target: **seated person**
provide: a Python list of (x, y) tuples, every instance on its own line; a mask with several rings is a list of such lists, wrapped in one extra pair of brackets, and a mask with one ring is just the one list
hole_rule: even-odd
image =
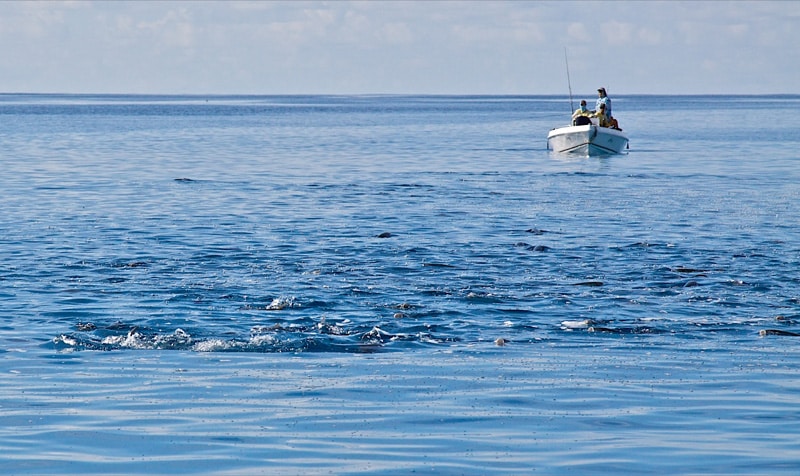
[(598, 109), (594, 115), (598, 120), (598, 125), (601, 127), (611, 127), (612, 124), (609, 118), (606, 114), (605, 109), (605, 104), (600, 104)]
[(576, 109), (572, 116), (573, 125), (580, 125), (577, 119), (582, 116), (586, 117), (590, 117), (592, 113), (588, 110), (586, 106), (587, 104), (585, 100), (580, 100), (580, 108)]

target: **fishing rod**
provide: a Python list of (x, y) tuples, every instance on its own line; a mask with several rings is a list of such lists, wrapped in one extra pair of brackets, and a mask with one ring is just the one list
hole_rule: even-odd
[(571, 85), (570, 75), (569, 70), (567, 54), (567, 49), (565, 46), (564, 50), (566, 69), (567, 76), (568, 82), (569, 93), (570, 105), (570, 112), (571, 114), (573, 110), (574, 112), (573, 99)]

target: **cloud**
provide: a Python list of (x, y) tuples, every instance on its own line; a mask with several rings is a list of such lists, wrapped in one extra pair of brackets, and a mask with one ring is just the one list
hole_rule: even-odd
[(630, 24), (613, 21), (604, 23), (601, 26), (601, 31), (607, 45), (613, 46), (617, 46), (629, 44), (633, 38), (633, 26)]
[[(564, 46), (568, 47), (574, 82), (579, 83), (582, 77), (603, 76), (620, 92), (682, 92), (727, 87), (735, 92), (795, 91), (800, 51), (793, 47), (800, 14), (800, 2), (743, 1), (734, 3), (669, 1), (627, 2), (371, 2), (263, 1), (249, 2), (161, 1), (157, 2), (0, 2), (0, 41), (5, 47), (0, 59), (0, 90), (115, 92), (330, 92), (557, 93), (563, 91)], [(710, 66), (724, 82), (708, 83), (706, 70)]]
[(738, 37), (742, 37), (747, 35), (750, 30), (749, 25), (740, 23), (738, 24), (733, 24), (726, 27), (727, 31), (733, 36)]
[(644, 27), (639, 29), (636, 36), (638, 40), (647, 45), (658, 45), (662, 44), (662, 33), (658, 30), (652, 28)]
[(580, 42), (585, 42), (589, 41), (591, 37), (587, 28), (585, 24), (581, 23), (573, 22), (575, 23), (570, 23), (567, 29), (567, 33), (569, 38)]
[(393, 22), (383, 25), (382, 30), (382, 37), (386, 43), (394, 45), (405, 44), (412, 44), (413, 36), (407, 24), (402, 22)]
[(5, 4), (0, 12), (0, 34), (6, 35), (10, 34), (36, 38), (43, 38), (48, 36), (52, 31), (65, 23), (65, 9), (75, 8), (66, 4), (54, 5), (48, 2), (24, 2), (15, 4)]
[(185, 7), (177, 10), (170, 10), (164, 13), (160, 18), (150, 21), (141, 21), (136, 24), (136, 28), (142, 33), (156, 37), (164, 46), (171, 47), (187, 48), (193, 46), (195, 42), (195, 27), (192, 19)]

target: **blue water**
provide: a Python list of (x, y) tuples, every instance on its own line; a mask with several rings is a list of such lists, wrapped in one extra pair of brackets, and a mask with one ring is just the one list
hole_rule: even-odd
[(594, 158), (558, 156), (546, 150), (546, 132), (569, 119), (569, 100), (560, 97), (316, 96), (138, 96), (0, 95), (0, 474), (797, 474), (800, 470), (800, 231), (800, 128), (784, 112), (800, 104), (800, 96), (613, 96), (615, 113), (632, 144), (627, 155)]

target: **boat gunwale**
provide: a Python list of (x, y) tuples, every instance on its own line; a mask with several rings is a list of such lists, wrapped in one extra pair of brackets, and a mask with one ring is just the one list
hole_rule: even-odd
[(598, 133), (605, 133), (623, 138), (628, 140), (628, 137), (620, 130), (612, 128), (599, 126), (592, 124), (576, 126), (562, 126), (551, 129), (548, 134), (548, 138), (554, 137), (560, 135), (591, 131), (592, 126), (593, 127), (597, 128)]

